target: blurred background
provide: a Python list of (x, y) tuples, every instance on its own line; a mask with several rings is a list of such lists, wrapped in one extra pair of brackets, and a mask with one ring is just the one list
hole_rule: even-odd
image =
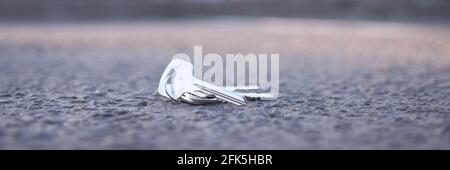
[[(450, 149), (450, 1), (444, 0), (127, 0), (0, 0), (0, 149), (240, 149)], [(160, 76), (174, 54), (181, 53), (192, 54), (194, 44), (203, 46), (203, 53), (280, 53), (280, 97), (273, 101), (250, 101), (244, 108), (227, 104), (192, 106), (167, 99), (155, 94)]]
[(199, 17), (206, 16), (262, 16), (285, 17), (319, 18), (336, 19), (362, 19), (385, 20), (425, 20), (448, 19), (450, 12), (450, 3), (445, 0), (398, 0), (394, 1), (384, 0), (273, 0), (135, 0), (131, 1), (117, 0), (96, 0), (90, 1), (56, 0), (2, 0), (0, 3), (0, 18), (7, 20), (90, 20), (145, 19), (151, 17), (190, 17), (195, 16)]

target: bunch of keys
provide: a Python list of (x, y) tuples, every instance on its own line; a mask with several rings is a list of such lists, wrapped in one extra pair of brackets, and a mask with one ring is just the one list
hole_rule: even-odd
[(273, 98), (270, 94), (248, 93), (237, 92), (241, 88), (226, 88), (214, 85), (198, 79), (193, 76), (193, 65), (189, 62), (179, 59), (173, 59), (166, 68), (159, 82), (158, 93), (163, 96), (178, 101), (180, 101), (195, 105), (207, 104), (209, 103), (226, 102), (234, 104), (239, 106), (247, 104), (247, 99), (255, 99), (270, 100)]

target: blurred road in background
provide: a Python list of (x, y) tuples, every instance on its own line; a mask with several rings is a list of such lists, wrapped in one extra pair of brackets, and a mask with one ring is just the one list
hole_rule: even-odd
[[(297, 1), (266, 1), (220, 1), (60, 1), (43, 0), (39, 1), (0, 1), (0, 149), (7, 149), (182, 149), (450, 149), (450, 47), (449, 2), (442, 0), (359, 1), (345, 0)], [(159, 78), (174, 54), (185, 53), (192, 55), (194, 45), (203, 45), (203, 53), (280, 53), (280, 97), (274, 101), (250, 101), (247, 106), (239, 107), (229, 104), (194, 106), (169, 100), (156, 94)]]
[(447, 20), (450, 16), (450, 2), (446, 0), (336, 0), (233, 0), (138, 0), (134, 1), (120, 0), (94, 0), (88, 1), (66, 0), (2, 0), (0, 3), (0, 20), (11, 20), (46, 21), (101, 20), (139, 20), (151, 18), (177, 18), (194, 17), (217, 16), (229, 16), (278, 17), (338, 19), (376, 20), (391, 21), (404, 20), (416, 22), (417, 21), (428, 21)]

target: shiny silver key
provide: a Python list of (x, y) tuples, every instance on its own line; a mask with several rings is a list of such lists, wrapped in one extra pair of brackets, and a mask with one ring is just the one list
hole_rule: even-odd
[(183, 60), (179, 59), (173, 59), (164, 72), (159, 84), (158, 91), (161, 95), (177, 100), (182, 100), (183, 93), (199, 94), (210, 95), (214, 95), (218, 99), (224, 101), (229, 102), (238, 106), (246, 104), (246, 99), (242, 96), (235, 93), (229, 91), (221, 87), (217, 86), (211, 84), (198, 79), (193, 76), (193, 68), (192, 64)]
[(245, 96), (247, 99), (252, 100), (273, 100), (277, 98), (272, 94), (267, 92), (258, 92), (256, 91), (266, 90), (268, 89), (262, 89), (258, 86), (238, 86), (236, 87), (224, 87), (229, 91), (234, 92), (242, 96)]
[(233, 92), (231, 92), (221, 87), (213, 85), (204, 81), (198, 80), (200, 79), (193, 78), (192, 81), (193, 86), (196, 86), (192, 89), (195, 89), (194, 92), (199, 93), (203, 93), (207, 95), (213, 95), (220, 100), (221, 100), (232, 103), (236, 105), (242, 105), (246, 104), (246, 100), (244, 97)]
[(174, 100), (181, 101), (191, 104), (196, 105), (211, 103), (216, 103), (220, 101), (213, 95), (209, 95), (201, 93), (197, 93), (193, 94), (189, 92), (186, 92), (177, 99), (178, 98), (172, 98), (172, 96), (168, 94), (167, 89), (171, 89), (171, 84), (163, 84), (163, 82), (167, 82), (173, 78), (171, 77), (175, 74), (172, 69), (167, 71), (169, 72), (165, 72), (162, 77), (160, 83), (161, 83), (158, 90), (160, 94), (166, 97), (170, 98)]
[(181, 96), (181, 100), (187, 103), (195, 105), (208, 104), (212, 103), (216, 103), (221, 102), (214, 96), (209, 96), (201, 97), (191, 93), (187, 92)]

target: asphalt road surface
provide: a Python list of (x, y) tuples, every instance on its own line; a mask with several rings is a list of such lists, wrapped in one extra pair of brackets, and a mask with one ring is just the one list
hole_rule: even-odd
[[(142, 22), (74, 23), (0, 23), (0, 148), (5, 149), (450, 149), (450, 26), (446, 23), (418, 23), (277, 19), (234, 19), (215, 18), (211, 19), (171, 20), (155, 20)], [(194, 106), (169, 100), (155, 93), (160, 76), (173, 55), (180, 52), (192, 54), (194, 45), (203, 45), (203, 53), (280, 53), (280, 97), (273, 101), (250, 101), (246, 106), (240, 107), (229, 104)]]

